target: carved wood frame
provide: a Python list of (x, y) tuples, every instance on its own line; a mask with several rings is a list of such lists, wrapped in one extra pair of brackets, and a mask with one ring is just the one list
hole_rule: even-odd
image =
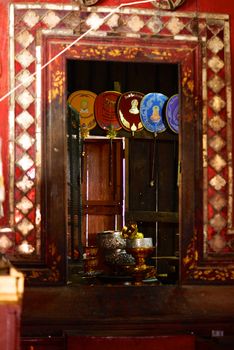
[[(71, 5), (38, 4), (12, 4), (10, 10), (10, 57), (11, 85), (13, 89), (18, 83), (23, 82), (11, 96), (9, 120), (10, 127), (9, 146), (11, 156), (10, 163), (10, 209), (9, 226), (1, 228), (0, 237), (6, 236), (13, 243), (8, 250), (13, 259), (26, 266), (33, 266), (26, 274), (31, 283), (64, 283), (65, 279), (66, 263), (65, 235), (66, 229), (64, 187), (60, 185), (65, 183), (63, 160), (65, 156), (65, 146), (61, 149), (63, 133), (57, 139), (51, 131), (51, 122), (55, 123), (56, 130), (65, 129), (65, 59), (70, 56), (80, 59), (143, 60), (177, 62), (181, 68), (181, 125), (180, 154), (182, 165), (180, 201), (181, 201), (180, 220), (182, 258), (181, 263), (181, 279), (185, 282), (232, 282), (234, 278), (233, 268), (231, 264), (233, 257), (233, 247), (232, 139), (229, 28), (229, 19), (227, 15), (200, 14), (158, 11), (145, 9), (125, 8), (115, 13), (95, 31), (89, 31), (84, 40), (67, 49), (67, 45), (90, 28), (90, 19), (96, 16), (103, 19), (110, 12), (110, 8), (101, 7), (83, 8)], [(29, 241), (35, 249), (32, 255), (23, 256), (18, 254), (18, 249), (24, 240)], [(46, 63), (51, 57), (52, 63), (41, 73), (41, 65)], [(65, 53), (53, 61), (54, 54), (59, 54), (60, 49), (65, 49)], [(57, 195), (61, 190), (64, 201), (56, 201)], [(194, 160), (188, 166), (186, 159)], [(37, 75), (26, 77), (36, 71)], [(43, 104), (46, 96), (48, 104)]]

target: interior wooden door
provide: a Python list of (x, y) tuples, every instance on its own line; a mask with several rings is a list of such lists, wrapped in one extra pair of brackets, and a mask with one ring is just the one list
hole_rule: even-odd
[(83, 159), (81, 163), (82, 169), (82, 233), (82, 245), (91, 245), (96, 244), (96, 234), (105, 230), (118, 230), (122, 228), (123, 198), (123, 146), (122, 139), (111, 140), (107, 138), (88, 138), (84, 140), (83, 149)]
[(114, 139), (103, 136), (93, 135), (82, 137), (72, 111), (68, 116), (68, 164), (67, 168), (68, 198), (68, 248), (69, 256), (73, 260), (81, 260), (86, 246), (98, 245), (97, 239), (97, 233), (109, 230), (121, 230), (123, 225), (124, 192), (123, 188), (124, 184), (123, 178), (124, 166), (124, 138), (119, 137)]

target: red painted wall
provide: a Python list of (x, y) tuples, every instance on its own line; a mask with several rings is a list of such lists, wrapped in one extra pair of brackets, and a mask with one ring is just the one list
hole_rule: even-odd
[[(9, 59), (8, 61), (9, 54), (8, 45), (9, 47), (8, 26), (8, 19), (10, 0), (0, 0), (0, 41), (1, 45), (0, 56), (0, 100), (9, 90), (9, 73), (8, 69)], [(231, 42), (232, 66), (234, 66), (234, 57), (233, 53), (234, 49), (234, 1), (228, 0), (214, 0), (210, 1), (206, 0), (186, 0), (184, 4), (177, 11), (190, 11), (195, 13), (197, 12), (224, 13), (230, 15), (231, 31)], [(0, 102), (0, 136), (3, 140), (2, 154), (3, 162), (3, 167), (6, 191), (6, 199), (4, 204), (5, 214), (4, 218), (0, 219), (0, 226), (9, 224), (7, 216), (9, 210), (8, 205), (8, 186), (9, 178), (8, 180), (9, 168), (8, 137), (9, 133), (8, 116), (8, 111), (9, 97), (8, 97), (1, 101)], [(94, 6), (118, 6), (122, 3), (127, 3), (131, 0), (118, 1), (120, 0), (101, 0)], [(42, 2), (50, 3), (64, 3), (75, 4), (75, 1), (54, 1), (48, 0), (39, 2), (44, 3)], [(156, 12), (158, 10), (150, 3), (141, 6), (145, 7), (154, 8)], [(27, 3), (28, 1), (19, 0), (21, 1), (14, 1), (14, 3), (21, 2)], [(232, 77), (232, 86), (234, 86), (234, 77)], [(134, 7), (140, 7), (139, 5)]]

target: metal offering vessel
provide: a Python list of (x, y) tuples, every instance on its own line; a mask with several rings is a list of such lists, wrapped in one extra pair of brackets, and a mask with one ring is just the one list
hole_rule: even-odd
[(136, 238), (134, 239), (127, 239), (127, 243), (126, 241), (127, 246), (126, 248), (127, 252), (134, 256), (136, 263), (131, 269), (131, 271), (136, 281), (136, 284), (142, 284), (142, 280), (143, 280), (149, 277), (155, 277), (156, 272), (155, 267), (151, 266), (149, 266), (145, 263), (145, 259), (151, 255), (154, 252), (155, 248), (153, 244), (152, 238)]
[(132, 255), (126, 252), (126, 239), (122, 237), (122, 232), (120, 231), (105, 231), (98, 234), (98, 244), (103, 255), (104, 260), (109, 266), (110, 264), (115, 271), (116, 269), (114, 268), (120, 266), (125, 265), (131, 265), (135, 263), (135, 260)]

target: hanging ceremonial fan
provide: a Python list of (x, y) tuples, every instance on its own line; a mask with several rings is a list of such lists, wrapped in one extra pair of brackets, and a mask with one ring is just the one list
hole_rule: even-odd
[(121, 95), (121, 93), (116, 91), (107, 91), (99, 94), (96, 98), (94, 105), (94, 111), (96, 120), (98, 124), (102, 129), (110, 131), (117, 131), (121, 129), (122, 127), (120, 123), (119, 122), (117, 115), (117, 102), (119, 98)]
[(67, 101), (79, 114), (81, 132), (85, 132), (88, 133), (88, 131), (92, 129), (96, 126), (96, 122), (94, 114), (94, 103), (97, 95), (94, 93), (90, 91), (86, 90), (80, 90), (73, 92), (69, 97)]
[(140, 105), (141, 101), (144, 96), (145, 95), (139, 92), (130, 91), (121, 95), (121, 96), (118, 101), (117, 112), (118, 117), (120, 123), (125, 130), (130, 131), (134, 136), (134, 132), (137, 132), (143, 129), (143, 126), (140, 117)]
[(176, 133), (179, 133), (179, 96), (180, 95), (176, 94), (169, 98), (168, 102), (167, 100), (166, 109), (166, 116), (167, 122), (171, 130)]
[(122, 128), (117, 116), (117, 102), (121, 95), (121, 93), (116, 91), (107, 91), (99, 94), (96, 98), (94, 106), (95, 117), (98, 124), (102, 129), (107, 130), (107, 135), (110, 139), (110, 150), (109, 173), (109, 180), (110, 186), (112, 183), (113, 168), (112, 159), (112, 139), (116, 136), (116, 132)]
[(141, 102), (140, 109), (140, 116), (142, 123), (146, 130), (150, 131), (151, 132), (156, 133), (165, 131), (167, 127), (163, 119), (163, 114), (164, 106), (166, 102), (168, 99), (168, 97), (161, 93), (150, 93), (146, 95), (145, 95)]
[(155, 184), (155, 167), (156, 145), (156, 139), (157, 133), (165, 131), (167, 127), (163, 119), (163, 114), (164, 106), (168, 98), (168, 97), (160, 93), (150, 93), (145, 95), (141, 102), (140, 109), (140, 116), (142, 123), (146, 130), (150, 132), (154, 133), (154, 139), (152, 155), (152, 163), (151, 176), (150, 185), (152, 188)]

